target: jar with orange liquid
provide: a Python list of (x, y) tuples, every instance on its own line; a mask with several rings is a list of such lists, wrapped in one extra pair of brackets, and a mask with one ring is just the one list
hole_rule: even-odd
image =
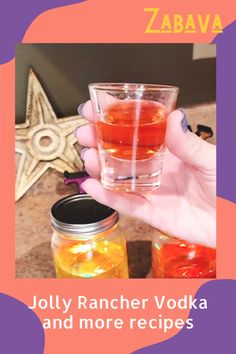
[(161, 233), (157, 233), (152, 248), (152, 272), (154, 278), (216, 278), (216, 250), (214, 249), (195, 244), (190, 243)]
[(128, 268), (127, 259), (126, 242), (118, 223), (119, 216), (117, 212), (112, 209), (97, 202), (89, 196), (85, 194), (77, 194), (62, 199), (53, 205), (51, 212), (52, 225), (54, 230), (52, 240), (52, 248), (55, 267), (57, 278), (128, 278)]

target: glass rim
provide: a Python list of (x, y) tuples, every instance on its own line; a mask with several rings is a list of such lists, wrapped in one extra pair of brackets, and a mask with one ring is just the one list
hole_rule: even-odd
[(124, 92), (128, 92), (133, 91), (138, 89), (144, 91), (148, 91), (152, 92), (159, 91), (168, 91), (179, 92), (179, 87), (170, 85), (160, 84), (146, 83), (148, 84), (140, 83), (133, 83), (119, 82), (121, 83), (115, 82), (106, 82), (98, 83), (94, 82), (96, 83), (90, 83), (88, 86), (89, 88), (101, 91)]

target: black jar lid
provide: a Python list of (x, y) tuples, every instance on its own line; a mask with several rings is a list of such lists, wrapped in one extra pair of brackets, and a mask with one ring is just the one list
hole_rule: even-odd
[(68, 196), (58, 201), (52, 206), (51, 213), (52, 226), (57, 230), (61, 232), (71, 234), (80, 238), (96, 235), (110, 228), (117, 223), (119, 216), (118, 212), (109, 207), (99, 203), (86, 194), (77, 194)]

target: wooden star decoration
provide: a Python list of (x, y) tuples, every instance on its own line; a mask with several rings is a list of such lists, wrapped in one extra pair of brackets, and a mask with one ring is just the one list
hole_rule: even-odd
[(75, 128), (86, 123), (86, 120), (79, 115), (58, 119), (57, 118), (49, 101), (40, 83), (32, 69), (30, 69), (28, 80), (27, 98), (26, 123), (16, 125), (16, 139), (15, 152), (19, 154), (20, 158), (17, 168), (16, 177), (16, 184), (15, 201), (19, 200), (40, 177), (50, 168), (54, 169), (62, 173), (66, 170), (70, 172), (78, 171), (82, 169), (82, 162), (74, 146), (77, 141), (74, 135)]

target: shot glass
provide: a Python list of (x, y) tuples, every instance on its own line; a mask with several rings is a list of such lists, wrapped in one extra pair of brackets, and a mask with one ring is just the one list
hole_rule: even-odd
[(179, 90), (177, 87), (164, 85), (129, 83), (91, 83), (89, 87), (93, 110), (98, 140), (98, 146), (101, 162), (101, 181), (105, 188), (140, 193), (151, 191), (159, 187), (164, 155), (164, 143), (166, 128), (166, 122), (167, 116), (175, 107)]

